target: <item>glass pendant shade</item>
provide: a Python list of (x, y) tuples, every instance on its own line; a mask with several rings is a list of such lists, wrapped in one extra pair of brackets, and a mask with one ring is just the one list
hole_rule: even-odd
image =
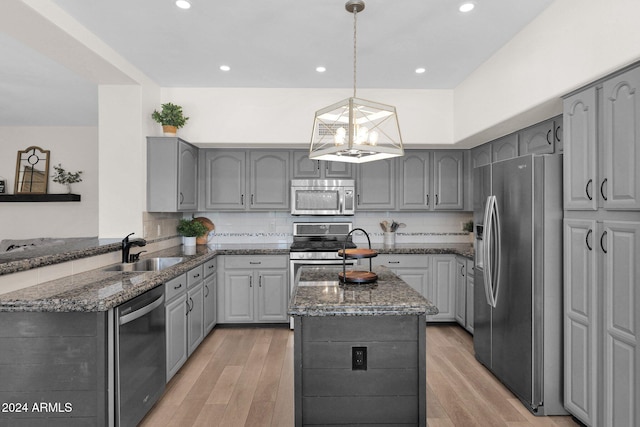
[(404, 155), (398, 120), (395, 107), (353, 97), (316, 111), (309, 155), (311, 159), (361, 163), (395, 157)]

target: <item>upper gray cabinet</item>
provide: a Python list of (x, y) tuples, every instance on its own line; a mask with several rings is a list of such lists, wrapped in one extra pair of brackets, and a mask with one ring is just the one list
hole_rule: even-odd
[(173, 137), (147, 137), (147, 211), (155, 212), (195, 211), (198, 207), (198, 148), (181, 139)]
[(290, 174), (289, 151), (268, 150), (260, 151), (238, 151), (213, 149), (205, 151), (204, 158), (204, 210), (289, 210), (289, 196)]
[(292, 151), (292, 164), (293, 168), (292, 179), (309, 179), (340, 178), (349, 179), (353, 178), (353, 168), (351, 163), (314, 160), (309, 159), (307, 150)]
[(491, 142), (492, 156), (492, 162), (496, 162), (499, 161), (513, 158), (518, 156), (518, 133), (512, 133), (514, 134), (507, 135), (501, 138), (495, 140)]
[(433, 210), (461, 210), (464, 206), (463, 179), (463, 152), (459, 150), (455, 151), (434, 151), (434, 193)]
[(398, 158), (398, 209), (403, 210), (462, 210), (464, 205), (463, 182), (463, 151), (459, 150), (451, 151), (424, 151), (420, 150), (412, 151), (407, 150), (404, 157)]
[(472, 168), (488, 165), (488, 164), (492, 163), (492, 152), (490, 143), (486, 143), (470, 150), (471, 154), (471, 158)]
[(627, 210), (640, 210), (640, 116), (640, 68), (636, 68), (606, 80), (601, 87), (591, 87), (567, 97), (564, 101), (564, 195), (565, 209), (574, 210), (597, 210), (599, 206), (606, 209)]
[(395, 159), (391, 158), (356, 165), (356, 186), (357, 198), (356, 209), (363, 210), (395, 210)]
[(519, 155), (534, 154), (550, 154), (556, 151), (556, 144), (561, 141), (562, 123), (562, 116), (548, 120), (526, 128), (519, 132)]
[(433, 200), (434, 200), (431, 182), (432, 166), (431, 151), (405, 151), (405, 156), (398, 159), (398, 185), (399, 203), (398, 208), (402, 210), (424, 210), (431, 209)]

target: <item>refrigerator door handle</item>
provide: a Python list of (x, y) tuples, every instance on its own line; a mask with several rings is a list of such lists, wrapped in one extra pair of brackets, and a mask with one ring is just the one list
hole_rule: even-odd
[(487, 301), (487, 304), (493, 307), (493, 298), (491, 270), (491, 259), (490, 255), (491, 251), (492, 223), (492, 196), (488, 196), (485, 207), (484, 226), (483, 255), (483, 263), (484, 267), (483, 271), (485, 296)]
[(495, 279), (492, 271), (492, 280), (494, 280), (492, 286), (494, 290), (493, 299), (493, 307), (495, 308), (497, 304), (500, 287), (501, 255), (502, 255), (501, 248), (501, 223), (499, 211), (497, 202), (497, 198), (493, 196), (493, 206), (492, 210), (493, 216), (495, 223), (495, 250), (496, 248), (495, 257)]

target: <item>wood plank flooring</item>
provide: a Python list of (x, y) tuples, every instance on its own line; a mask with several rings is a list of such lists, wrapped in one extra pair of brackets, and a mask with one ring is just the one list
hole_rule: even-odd
[[(257, 426), (293, 427), (293, 332), (286, 328), (223, 328), (215, 328), (169, 383), (163, 396), (141, 423), (142, 427), (187, 426)], [(457, 325), (427, 326), (427, 424), (431, 427), (503, 426), (509, 427), (544, 426), (580, 426), (570, 417), (535, 417), (528, 412), (515, 396), (511, 393), (474, 359), (472, 337)]]

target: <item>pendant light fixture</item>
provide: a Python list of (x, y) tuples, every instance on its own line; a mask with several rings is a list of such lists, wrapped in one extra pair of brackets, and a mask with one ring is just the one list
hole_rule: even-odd
[(354, 15), (353, 35), (353, 96), (347, 99), (317, 111), (315, 117), (310, 148), (309, 158), (313, 159), (360, 163), (400, 156), (404, 155), (398, 120), (395, 107), (375, 102), (357, 98), (356, 93), (356, 80), (357, 14), (366, 8), (363, 0), (349, 0), (345, 5), (346, 10)]

